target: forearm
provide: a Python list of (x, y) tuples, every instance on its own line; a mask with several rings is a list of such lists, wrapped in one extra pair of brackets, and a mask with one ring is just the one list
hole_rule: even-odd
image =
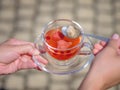
[(81, 84), (78, 90), (105, 90), (103, 87), (103, 80), (102, 79), (95, 76), (89, 75), (87, 75)]

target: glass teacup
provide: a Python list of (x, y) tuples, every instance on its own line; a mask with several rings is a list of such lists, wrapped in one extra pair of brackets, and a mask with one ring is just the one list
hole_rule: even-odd
[(83, 28), (76, 22), (71, 20), (65, 19), (60, 19), (49, 22), (47, 25), (44, 26), (44, 27), (41, 34), (36, 38), (35, 43), (36, 48), (40, 51), (40, 56), (44, 58), (48, 61), (48, 64), (46, 65), (44, 65), (34, 56), (33, 55), (33, 59), (35, 63), (38, 67), (44, 71), (51, 73), (58, 74), (68, 74), (80, 71), (82, 70), (90, 64), (93, 57), (92, 50), (92, 45), (88, 38), (82, 35), (82, 34), (78, 37), (73, 39), (74, 38), (69, 38), (62, 33), (61, 29), (65, 26), (72, 26), (79, 30), (80, 30), (81, 34), (82, 33), (84, 33)]

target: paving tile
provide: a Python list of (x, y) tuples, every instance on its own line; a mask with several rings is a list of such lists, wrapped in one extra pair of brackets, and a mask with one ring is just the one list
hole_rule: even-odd
[(113, 21), (112, 15), (107, 14), (101, 15), (103, 14), (99, 14), (97, 20), (97, 22), (105, 24), (110, 24), (111, 25)]
[(112, 27), (106, 27), (98, 26), (96, 29), (96, 34), (108, 37), (110, 37), (114, 32)]
[[(66, 2), (62, 0), (61, 0), (56, 4), (58, 5), (56, 5), (58, 9), (63, 9), (67, 8), (68, 9), (72, 9), (73, 8), (73, 4), (72, 0), (69, 0), (69, 2), (66, 1)], [(67, 3), (67, 4), (66, 5), (66, 3)]]
[(119, 35), (120, 33), (120, 23), (116, 24), (116, 31)]
[(115, 1), (117, 2), (114, 2), (116, 10), (117, 9), (119, 9), (120, 7), (120, 1), (118, 0)]
[(119, 12), (115, 13), (115, 19), (119, 21), (120, 21), (120, 16), (119, 18), (120, 14), (120, 10)]
[(117, 87), (113, 87), (107, 90), (120, 90), (116, 88)]
[(7, 40), (8, 39), (10, 38), (8, 36), (4, 34), (0, 34), (0, 43), (1, 43)]
[(54, 81), (63, 82), (69, 82), (70, 78), (71, 80), (71, 75), (60, 75), (62, 76), (55, 75), (51, 75), (51, 79)]
[(1, 0), (2, 7), (3, 6), (13, 6), (15, 4), (15, 0)]
[(0, 17), (3, 21), (3, 19), (6, 20), (13, 20), (15, 16), (15, 14), (14, 9), (4, 9), (0, 11)]
[(30, 0), (32, 1), (26, 0), (21, 0), (18, 2), (22, 5), (27, 5), (32, 6), (30, 5), (35, 5), (37, 0)]
[(28, 76), (28, 81), (27, 85), (29, 88), (33, 88), (46, 87), (48, 83), (48, 80), (46, 75), (34, 74)]
[(53, 83), (50, 87), (49, 89), (52, 90), (70, 90), (68, 85), (63, 84), (65, 83), (59, 84)]
[(19, 76), (15, 76), (13, 75), (14, 76), (9, 76), (8, 80), (7, 78), (6, 87), (8, 89), (17, 89), (15, 90), (19, 89), (23, 89), (24, 87), (23, 88), (24, 78)]
[(0, 22), (0, 32), (3, 31), (6, 33), (8, 33), (12, 32), (14, 25), (12, 23), (8, 22), (7, 23), (5, 22)]
[(76, 16), (81, 19), (93, 19), (94, 17), (94, 11), (90, 9), (84, 8), (79, 7), (81, 8), (77, 11), (77, 15)]
[(66, 19), (72, 19), (73, 17), (70, 13), (72, 12), (62, 11), (57, 13), (56, 14), (56, 19), (63, 19), (61, 18)]
[(84, 78), (75, 78), (71, 84), (71, 88), (74, 90), (77, 90), (81, 83), (83, 79)]
[(33, 21), (28, 19), (29, 20), (21, 19), (17, 22), (17, 25), (18, 29), (21, 28), (25, 29), (23, 28), (27, 29), (24, 31), (30, 30), (31, 29), (33, 25)]
[(33, 16), (35, 12), (35, 11), (33, 7), (29, 8), (23, 8), (21, 7), (18, 11), (19, 18), (26, 17), (26, 18), (30, 17), (34, 17)]
[(52, 11), (54, 7), (52, 6), (52, 2), (51, 4), (45, 3), (46, 4), (41, 4), (39, 7), (39, 12), (43, 11), (44, 12), (48, 12), (46, 13), (52, 12)]
[(27, 33), (23, 32), (17, 32), (14, 34), (14, 38), (27, 41), (30, 41), (30, 33), (25, 32)]
[(98, 4), (97, 7), (97, 9), (101, 11), (102, 10), (106, 11), (107, 10), (111, 11), (112, 9), (111, 3), (107, 3), (103, 2), (102, 4)]
[(94, 28), (94, 26), (93, 21), (84, 21), (80, 19), (80, 21), (78, 22), (82, 27), (85, 33), (92, 33), (92, 32)]
[(85, 5), (92, 5), (94, 1), (95, 0), (86, 0), (88, 1), (82, 0), (78, 0), (79, 3)]

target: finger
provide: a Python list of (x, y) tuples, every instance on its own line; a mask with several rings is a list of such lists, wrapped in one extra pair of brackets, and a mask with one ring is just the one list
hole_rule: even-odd
[(4, 75), (5, 74), (13, 73), (13, 72), (17, 71), (17, 68), (15, 64), (14, 63), (8, 64), (7, 65), (2, 63), (0, 63), (0, 74)]
[[(37, 60), (36, 66), (37, 64), (38, 62), (42, 67), (46, 67), (44, 66), (48, 64), (48, 61), (38, 55), (37, 55), (32, 58), (35, 60)], [(34, 69), (40, 70), (41, 72), (41, 67), (38, 66)]]
[(48, 62), (47, 60), (43, 58), (38, 55), (37, 55), (33, 57), (37, 60), (39, 60), (37, 61), (46, 65)]
[(114, 34), (111, 38), (111, 39), (108, 44), (108, 46), (113, 48), (114, 49), (118, 49), (120, 45), (120, 36), (118, 34)]
[(41, 71), (40, 67), (37, 66), (36, 68), (33, 68), (38, 70)]
[(24, 54), (35, 55), (39, 55), (40, 53), (36, 48), (29, 44), (25, 44), (27, 45), (17, 45), (13, 47), (15, 48), (13, 48), (15, 52), (17, 52), (19, 54)]
[(95, 55), (100, 51), (98, 49), (93, 49), (93, 54)]
[(22, 57), (15, 61), (15, 65), (17, 66), (18, 70), (25, 69), (32, 69), (37, 67), (35, 63), (33, 62), (31, 57), (26, 55), (23, 55)]
[(12, 38), (13, 39), (11, 39), (7, 41), (6, 40), (6, 44), (13, 45), (20, 45), (29, 44), (33, 46), (34, 46), (34, 44), (30, 42), (25, 41)]
[(100, 45), (102, 45), (104, 47), (107, 43), (104, 41), (100, 41)]
[(97, 43), (97, 44), (94, 45), (94, 48), (100, 50), (104, 47), (103, 46)]

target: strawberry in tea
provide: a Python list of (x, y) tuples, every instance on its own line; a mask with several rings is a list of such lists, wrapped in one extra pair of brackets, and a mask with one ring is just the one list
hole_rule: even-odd
[(57, 28), (50, 30), (45, 33), (45, 42), (47, 43), (46, 46), (46, 51), (52, 56), (56, 59), (59, 60), (68, 60), (74, 56), (79, 51), (80, 47), (76, 46), (77, 45), (80, 43), (81, 39), (81, 37), (80, 37), (73, 39), (67, 37), (63, 35), (61, 31), (61, 27)]

